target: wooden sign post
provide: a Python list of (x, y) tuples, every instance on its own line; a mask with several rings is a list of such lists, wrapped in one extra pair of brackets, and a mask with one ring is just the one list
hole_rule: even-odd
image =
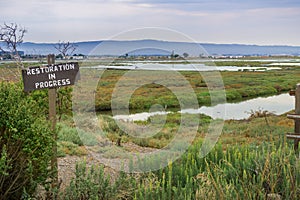
[(51, 128), (53, 132), (54, 145), (53, 146), (53, 156), (51, 160), (51, 169), (54, 174), (52, 180), (52, 188), (58, 187), (58, 174), (57, 151), (57, 147), (56, 140), (57, 142), (56, 123), (56, 110), (57, 88), (65, 86), (74, 85), (76, 80), (79, 78), (79, 66), (77, 62), (57, 64), (55, 64), (55, 56), (51, 53), (47, 58), (48, 65), (46, 66), (32, 67), (22, 70), (22, 75), (24, 87), (25, 92), (42, 89), (48, 89), (49, 107), (49, 119), (51, 122)]
[(295, 96), (295, 114), (293, 114), (287, 115), (287, 117), (294, 120), (295, 122), (294, 129), (294, 133), (288, 133), (287, 136), (288, 139), (293, 139), (294, 141), (294, 147), (295, 151), (297, 151), (299, 147), (300, 137), (300, 84), (297, 84), (296, 89), (295, 91), (291, 91), (290, 94), (291, 96)]
[[(51, 127), (53, 134), (53, 138), (54, 142), (52, 151), (53, 155), (51, 161), (51, 170), (54, 174), (53, 175), (52, 184), (52, 188), (56, 188), (58, 184), (58, 171), (57, 152), (57, 146), (56, 141), (57, 141), (56, 122), (56, 88), (50, 88), (48, 91), (49, 111), (49, 120), (50, 120), (52, 125)], [(55, 56), (52, 54), (51, 54), (47, 56), (47, 61), (48, 65), (52, 65), (55, 64)]]

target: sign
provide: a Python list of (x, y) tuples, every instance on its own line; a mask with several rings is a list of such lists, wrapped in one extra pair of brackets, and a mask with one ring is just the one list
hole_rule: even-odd
[(56, 64), (44, 66), (34, 67), (30, 67), (27, 69), (22, 70), (22, 74), (24, 86), (24, 91), (27, 92), (35, 90), (50, 88), (55, 88), (65, 86), (74, 85), (76, 80), (76, 76), (79, 75), (79, 66), (77, 62), (73, 62), (69, 63), (66, 63)]

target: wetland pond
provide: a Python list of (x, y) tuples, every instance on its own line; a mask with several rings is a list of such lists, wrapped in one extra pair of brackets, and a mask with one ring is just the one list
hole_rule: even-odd
[[(294, 98), (288, 94), (282, 94), (266, 97), (260, 97), (236, 103), (229, 103), (219, 104), (215, 106), (203, 106), (197, 109), (186, 109), (178, 111), (169, 111), (161, 110), (152, 112), (152, 111), (145, 112), (131, 111), (130, 112), (135, 114), (123, 115), (114, 115), (113, 118), (118, 120), (131, 121), (145, 121), (150, 117), (156, 115), (165, 115), (174, 112), (196, 114), (204, 114), (210, 116), (215, 119), (217, 118), (226, 120), (233, 119), (237, 120), (246, 119), (251, 115), (251, 112), (260, 111), (267, 111), (279, 115), (285, 113), (294, 109)], [(156, 63), (156, 61), (150, 62), (140, 62), (120, 63), (120, 65), (101, 65), (90, 67), (84, 67), (87, 68), (102, 70), (110, 69), (133, 70), (138, 70), (173, 71), (199, 71), (200, 73), (206, 71), (261, 71), (278, 70), (283, 69), (278, 66), (285, 66), (280, 64), (279, 60), (268, 60), (268, 62), (278, 62), (275, 64), (265, 64), (259, 67), (249, 66), (210, 66), (200, 63), (190, 63), (186, 64), (176, 63), (175, 64), (166, 62), (164, 63)], [(300, 63), (297, 59), (297, 63), (290, 62), (287, 64), (296, 66), (300, 65)], [(288, 60), (281, 62), (287, 62)]]
[(270, 66), (255, 67), (251, 66), (237, 67), (239, 66), (208, 66), (204, 64), (170, 64), (166, 63), (162, 64), (154, 63), (134, 63), (127, 64), (122, 62), (120, 66), (113, 65), (109, 66), (105, 65), (101, 65), (90, 67), (82, 67), (85, 68), (89, 68), (102, 70), (105, 69), (111, 69), (132, 70), (146, 70), (167, 71), (197, 71), (201, 72), (208, 71), (263, 71), (276, 70), (280, 70), (281, 68), (280, 67)]
[[(185, 109), (177, 112), (183, 113), (196, 114), (201, 113), (210, 116), (214, 119), (218, 119), (217, 118), (226, 120), (233, 119), (237, 120), (246, 119), (250, 116), (252, 111), (267, 111), (277, 115), (283, 114), (294, 109), (295, 102), (294, 97), (287, 94), (282, 94), (273, 96), (265, 97), (260, 97), (253, 99), (247, 100), (237, 103), (229, 103), (219, 104), (215, 106), (203, 106), (197, 109)], [(173, 111), (158, 111), (156, 112), (144, 112), (127, 115), (117, 115), (113, 116), (114, 119), (128, 121), (143, 121), (147, 120), (150, 116), (159, 115), (165, 115)]]

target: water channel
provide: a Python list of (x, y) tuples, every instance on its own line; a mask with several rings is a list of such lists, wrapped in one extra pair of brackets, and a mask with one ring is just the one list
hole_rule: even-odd
[[(182, 113), (186, 113), (195, 114), (201, 113), (210, 116), (215, 119), (219, 118), (225, 120), (234, 119), (236, 120), (245, 119), (249, 117), (252, 111), (265, 111), (265, 110), (277, 115), (283, 114), (294, 109), (294, 101), (295, 103), (294, 97), (287, 94), (281, 94), (277, 95), (268, 97), (260, 97), (253, 99), (247, 100), (237, 103), (231, 103), (219, 104), (215, 106), (203, 106), (198, 109), (185, 109), (178, 112)], [(115, 119), (129, 121), (142, 121), (147, 120), (150, 116), (159, 115), (165, 115), (171, 112), (169, 111), (160, 111), (156, 112), (144, 112), (127, 115), (116, 115), (112, 117)]]
[(136, 63), (132, 64), (127, 65), (116, 66), (114, 65), (109, 66), (105, 65), (101, 65), (90, 67), (82, 67), (85, 68), (89, 68), (102, 70), (105, 69), (112, 69), (133, 70), (149, 70), (164, 71), (168, 71), (172, 70), (177, 71), (200, 71), (198, 72), (207, 71), (264, 71), (275, 70), (279, 70), (282, 68), (278, 67), (268, 66), (260, 67), (246, 66), (242, 67), (234, 66), (208, 66), (204, 64), (170, 64), (166, 63), (162, 64), (152, 63)]

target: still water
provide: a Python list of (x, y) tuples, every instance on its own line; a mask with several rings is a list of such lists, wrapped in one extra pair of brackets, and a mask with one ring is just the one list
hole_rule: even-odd
[[(215, 119), (218, 118), (226, 120), (231, 119), (236, 119), (236, 120), (249, 118), (251, 111), (257, 111), (259, 110), (264, 111), (266, 110), (275, 114), (278, 115), (282, 114), (294, 109), (294, 101), (295, 103), (294, 97), (287, 94), (278, 95), (267, 97), (261, 97), (236, 103), (232, 103), (218, 104), (219, 105), (209, 107), (205, 106), (201, 107), (198, 109), (185, 109), (178, 112), (182, 113), (186, 113), (195, 114), (201, 113), (210, 116)], [(127, 115), (117, 115), (112, 118), (121, 120), (130, 121), (137, 121), (142, 120), (140, 121), (147, 120), (150, 116), (159, 115), (165, 115), (171, 112), (161, 111), (159, 112), (145, 112)]]
[(278, 67), (270, 67), (272, 66), (264, 67), (259, 67), (247, 66), (243, 67), (231, 66), (209, 66), (202, 64), (168, 64), (146, 63), (136, 63), (134, 64), (130, 63), (132, 64), (121, 66), (110, 66), (102, 65), (90, 67), (85, 67), (83, 68), (104, 69), (116, 69), (137, 70), (146, 70), (167, 71), (200, 71), (198, 72), (205, 71), (264, 71), (275, 70), (279, 70), (282, 68)]

